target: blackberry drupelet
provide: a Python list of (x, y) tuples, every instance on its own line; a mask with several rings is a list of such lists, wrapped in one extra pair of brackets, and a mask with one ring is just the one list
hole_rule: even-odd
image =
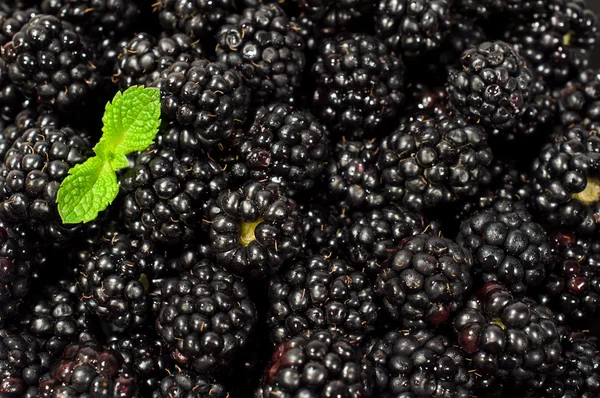
[(252, 91), (253, 100), (266, 103), (276, 100), (295, 104), (295, 95), (301, 86), (302, 75), (306, 62), (304, 52), (304, 40), (296, 31), (300, 28), (288, 17), (279, 5), (272, 3), (266, 3), (253, 7), (244, 9), (241, 14), (233, 14), (227, 17), (226, 23), (221, 26), (217, 34), (217, 59), (231, 68), (238, 70)]
[(534, 76), (528, 68), (525, 60), (507, 43), (500, 41), (484, 42), (464, 52), (461, 58), (460, 67), (451, 70), (448, 76), (447, 87), (450, 105), (473, 123), (481, 123), (487, 130), (502, 132), (513, 129), (517, 124), (527, 103), (531, 100), (531, 94)]
[(83, 162), (91, 155), (91, 145), (85, 135), (68, 127), (54, 126), (55, 120), (51, 115), (47, 117), (42, 115), (32, 127), (26, 129), (7, 152), (0, 170), (0, 220), (9, 225), (23, 225), (35, 231), (37, 235), (43, 238), (50, 238), (53, 243), (66, 241), (78, 231), (78, 226), (68, 226), (63, 224), (59, 216), (56, 203), (57, 193), (61, 183), (66, 178), (71, 167)]
[(296, 202), (282, 195), (279, 186), (275, 184), (250, 181), (237, 190), (221, 194), (211, 210), (210, 237), (212, 249), (216, 254), (218, 263), (226, 267), (236, 275), (260, 279), (274, 273), (288, 260), (299, 254), (304, 238)]
[(232, 167), (241, 167), (247, 169), (246, 179), (261, 180), (270, 180), (283, 186), (289, 193), (304, 192), (314, 187), (315, 182), (322, 174), (326, 166), (330, 149), (329, 133), (309, 111), (297, 110), (285, 103), (273, 103), (267, 106), (262, 106), (257, 109), (254, 115), (254, 121), (247, 131), (234, 138), (234, 146), (237, 151), (237, 165), (228, 165)]
[(1, 7), (6, 7), (6, 11), (3, 12), (4, 8), (0, 8), (0, 47), (9, 42), (10, 42), (15, 34), (36, 15), (40, 13), (40, 10), (35, 6), (24, 9), (18, 8), (11, 8), (5, 5)]
[(342, 201), (351, 208), (364, 208), (371, 209), (379, 207), (386, 203), (381, 182), (381, 174), (376, 165), (378, 155), (380, 150), (378, 140), (371, 139), (362, 141), (337, 141), (333, 153), (325, 170), (325, 176), (327, 183), (327, 193), (333, 197)]
[(478, 126), (468, 124), (463, 118), (455, 116), (442, 117), (438, 120), (428, 119), (402, 122), (394, 132), (382, 140), (378, 164), (382, 177), (383, 191), (389, 201), (400, 203), (407, 208), (418, 211), (422, 209), (456, 201), (456, 199), (476, 195), (482, 186), (489, 183), (491, 177), (488, 167), (491, 163), (493, 156), (484, 131)]
[(300, 336), (295, 337), (276, 347), (273, 353), (271, 364), (266, 370), (261, 385), (254, 394), (254, 398), (265, 398), (275, 396), (287, 396), (362, 397), (367, 398), (373, 396), (373, 367), (370, 361), (362, 356), (361, 349), (336, 332), (324, 331), (309, 331)]
[(478, 373), (496, 377), (500, 380), (522, 381), (532, 378), (536, 375), (550, 372), (558, 364), (561, 355), (560, 334), (552, 311), (529, 298), (513, 298), (505, 286), (491, 282), (483, 286), (466, 304), (454, 319), (454, 328), (458, 335), (458, 341), (462, 349), (472, 357), (471, 365)]
[(519, 52), (530, 64), (537, 74), (553, 85), (560, 85), (588, 66), (589, 60), (596, 41), (598, 22), (595, 12), (586, 6), (585, 0), (550, 0), (536, 3), (533, 14), (524, 18), (516, 18), (514, 23), (510, 24), (505, 32), (506, 40), (514, 45)]
[(204, 260), (194, 266), (193, 270), (183, 273), (179, 277), (166, 279), (156, 294), (160, 295), (161, 304), (159, 314), (156, 321), (156, 330), (171, 350), (172, 355), (179, 364), (187, 366), (202, 374), (215, 374), (226, 369), (236, 360), (244, 349), (248, 348), (249, 340), (257, 322), (257, 313), (253, 301), (249, 298), (247, 287), (242, 281), (208, 260)]
[(383, 265), (407, 238), (424, 233), (434, 236), (440, 235), (441, 226), (437, 221), (429, 222), (423, 214), (412, 212), (400, 206), (386, 206), (366, 212), (352, 214), (351, 220), (346, 226), (342, 226), (338, 233), (339, 249), (338, 253), (344, 256), (354, 268), (361, 270), (373, 278), (378, 275)]
[(271, 331), (271, 338), (274, 343), (280, 344), (309, 330), (319, 330), (328, 329), (337, 330), (352, 341), (363, 341), (374, 331), (377, 324), (379, 308), (372, 290), (372, 285), (366, 274), (352, 268), (342, 259), (327, 258), (317, 255), (295, 261), (291, 266), (269, 281), (269, 311), (267, 318)]
[(220, 0), (216, 1), (196, 0), (162, 0), (152, 5), (158, 12), (158, 17), (161, 27), (168, 32), (178, 33), (182, 33), (193, 39), (206, 39), (213, 35), (217, 29), (225, 23), (228, 16), (236, 11), (238, 1)]
[(206, 397), (211, 398), (227, 398), (231, 396), (223, 385), (209, 377), (196, 374), (193, 372), (182, 370), (170, 375), (161, 380), (158, 388), (154, 390), (150, 396), (152, 398), (202, 398)]
[(595, 129), (590, 126), (575, 125), (553, 134), (534, 161), (532, 168), (534, 199), (541, 218), (552, 227), (564, 226), (575, 228), (583, 234), (590, 234), (600, 230), (599, 224), (600, 216), (600, 169), (598, 165), (600, 161), (600, 140)]
[(127, 333), (118, 333), (109, 337), (108, 346), (123, 356), (124, 363), (130, 366), (137, 379), (139, 390), (142, 396), (150, 396), (155, 389), (157, 389), (163, 378), (167, 377), (169, 367), (173, 365), (173, 361), (159, 337), (154, 330), (148, 330), (142, 329)]
[(225, 191), (227, 184), (227, 175), (218, 164), (202, 153), (194, 154), (193, 152), (179, 153), (173, 149), (151, 146), (137, 156), (135, 167), (120, 178), (122, 199), (121, 214), (130, 232), (137, 237), (143, 237), (157, 243), (174, 244), (197, 239), (204, 220), (209, 214), (209, 210), (219, 195)]
[(374, 286), (376, 294), (382, 298), (384, 308), (393, 319), (399, 320), (407, 327), (423, 328), (443, 323), (462, 306), (467, 293), (471, 288), (472, 282), (470, 272), (473, 260), (470, 252), (449, 239), (424, 234), (406, 238), (382, 266)]
[(557, 312), (565, 315), (572, 324), (587, 329), (591, 324), (595, 315), (600, 311), (600, 241), (580, 236), (572, 231), (555, 232), (551, 237), (552, 246), (557, 257), (541, 290), (545, 303)]
[(451, 20), (450, 15), (450, 5), (448, 0), (378, 0), (375, 15), (375, 23), (377, 34), (388, 46), (392, 50), (406, 57), (417, 57), (425, 55), (440, 48), (445, 37), (448, 33)]
[(38, 340), (31, 334), (9, 329), (0, 329), (0, 396), (7, 398), (35, 398), (38, 384), (38, 380), (43, 374), (49, 370), (54, 360), (50, 353), (43, 350)]
[(117, 81), (120, 89), (124, 90), (135, 85), (143, 85), (159, 78), (161, 72), (171, 66), (176, 62), (191, 62), (203, 58), (204, 54), (200, 41), (195, 41), (183, 34), (175, 34), (171, 36), (166, 36), (157, 41), (153, 36), (147, 33), (138, 33), (120, 51), (116, 65), (116, 69), (113, 79)]
[(109, 322), (118, 328), (127, 328), (142, 324), (147, 321), (150, 309), (148, 294), (149, 281), (153, 278), (152, 265), (160, 255), (156, 253), (152, 244), (145, 241), (132, 239), (127, 235), (118, 233), (102, 245), (99, 250), (95, 251), (81, 267), (79, 279), (79, 286), (82, 292), (82, 299), (88, 308), (103, 320)]
[(474, 262), (473, 273), (479, 277), (485, 282), (500, 282), (513, 293), (519, 295), (525, 294), (532, 286), (539, 285), (546, 276), (546, 269), (551, 263), (550, 246), (547, 233), (541, 225), (533, 221), (532, 217), (523, 202), (506, 199), (499, 199), (494, 202), (491, 207), (476, 213), (462, 222), (456, 242), (469, 250), (473, 255)]
[(387, 332), (381, 337), (371, 339), (367, 345), (366, 352), (367, 358), (372, 361), (375, 369), (375, 395), (384, 398), (400, 397), (400, 396), (441, 398), (442, 397), (469, 398), (473, 396), (473, 374), (468, 372), (465, 359), (459, 348), (454, 347), (451, 341), (444, 336), (429, 330), (425, 329), (416, 331), (392, 330)]
[(31, 19), (19, 32), (14, 35), (12, 41), (0, 48), (0, 54), (6, 65), (10, 81), (27, 97), (42, 105), (53, 107), (63, 112), (68, 112), (87, 100), (97, 83), (98, 78), (93, 66), (94, 59), (91, 48), (85, 38), (77, 33), (72, 25), (67, 22), (48, 15), (40, 14)]
[(600, 121), (600, 70), (592, 69), (586, 69), (578, 74), (575, 78), (568, 82), (553, 94), (558, 98), (559, 110), (559, 119), (563, 126), (568, 127), (574, 124), (587, 124), (591, 123), (597, 126)]
[(192, 62), (176, 62), (170, 67), (161, 71), (158, 77), (146, 85), (159, 88), (161, 92), (162, 118), (167, 121), (171, 121), (187, 129), (187, 135), (183, 137), (171, 138), (170, 142), (174, 141), (189, 150), (198, 150), (207, 146), (217, 145), (230, 135), (235, 127), (244, 123), (250, 102), (250, 93), (238, 72), (220, 62), (211, 62), (205, 59), (199, 59)]
[(140, 397), (135, 378), (131, 369), (118, 352), (92, 341), (87, 341), (69, 345), (65, 350), (61, 359), (54, 364), (48, 373), (41, 378), (38, 388), (38, 398), (52, 398), (60, 396), (77, 397), (85, 397), (96, 396), (129, 398)]
[(331, 131), (339, 136), (347, 136), (351, 139), (364, 138), (374, 134), (382, 135), (397, 116), (405, 100), (404, 83), (405, 68), (400, 57), (390, 51), (382, 41), (369, 35), (348, 33), (322, 40), (316, 61), (311, 70), (316, 83), (313, 104), (321, 121), (329, 127)]

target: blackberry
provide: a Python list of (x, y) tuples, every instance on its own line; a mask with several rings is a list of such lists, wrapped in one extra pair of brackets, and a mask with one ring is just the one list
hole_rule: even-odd
[(351, 219), (347, 211), (343, 206), (331, 205), (320, 205), (311, 203), (300, 206), (300, 211), (303, 216), (301, 221), (301, 225), (302, 230), (305, 234), (304, 246), (301, 252), (305, 255), (314, 255), (319, 254), (323, 256), (327, 256), (333, 253), (338, 253), (344, 243), (341, 234), (342, 228), (350, 224)]
[(274, 351), (271, 364), (267, 368), (261, 385), (254, 394), (255, 398), (265, 398), (273, 396), (311, 396), (368, 397), (373, 396), (373, 366), (362, 354), (360, 348), (335, 332), (323, 331), (308, 331), (281, 344)]
[(375, 0), (303, 0), (297, 2), (302, 16), (310, 20), (314, 24), (316, 31), (312, 33), (318, 36), (323, 35), (329, 36), (345, 30), (365, 29), (367, 27), (363, 24), (369, 23), (368, 17), (372, 15), (375, 4)]
[(290, 338), (300, 335), (308, 330), (336, 329), (353, 341), (361, 341), (374, 331), (378, 317), (379, 307), (376, 302), (371, 283), (366, 274), (350, 268), (344, 260), (314, 256), (293, 262), (290, 267), (269, 281), (269, 312), (268, 319), (271, 329), (272, 340), (277, 344), (281, 344)]
[(469, 49), (462, 54), (460, 68), (452, 69), (448, 76), (447, 87), (450, 105), (456, 110), (475, 123), (480, 123), (487, 129), (503, 132), (514, 128), (522, 114), (526, 105), (531, 99), (531, 93), (533, 82), (533, 74), (528, 68), (525, 60), (507, 43), (500, 41), (482, 43)]
[(158, 77), (147, 85), (161, 89), (162, 116), (164, 120), (171, 121), (189, 130), (187, 136), (179, 138), (186, 149), (197, 150), (202, 147), (215, 145), (221, 142), (231, 134), (236, 125), (241, 125), (245, 121), (250, 99), (249, 93), (239, 73), (223, 63), (214, 63), (202, 58), (191, 62), (176, 62), (170, 67), (161, 71)]
[(230, 395), (224, 386), (211, 378), (183, 370), (175, 373), (166, 377), (161, 380), (159, 388), (153, 391), (150, 397), (155, 398), (200, 398), (204, 397), (215, 398), (228, 398)]
[(11, 41), (14, 35), (21, 30), (22, 27), (26, 24), (36, 15), (40, 13), (38, 8), (34, 6), (26, 9), (14, 8), (12, 9), (4, 4), (0, 10), (0, 47)]
[(224, 266), (237, 275), (260, 279), (275, 272), (288, 260), (299, 254), (303, 241), (303, 236), (296, 202), (282, 195), (279, 185), (250, 181), (237, 190), (221, 194), (211, 210), (210, 238), (213, 251), (216, 253), (218, 263)]
[(212, 36), (220, 26), (224, 24), (228, 16), (236, 11), (236, 1), (220, 0), (215, 2), (203, 0), (161, 0), (152, 6), (158, 11), (158, 17), (161, 27), (168, 32), (178, 33), (182, 33), (194, 39), (205, 38)]
[(540, 284), (546, 276), (546, 269), (551, 263), (550, 248), (547, 233), (541, 225), (533, 221), (531, 216), (523, 202), (501, 199), (494, 202), (491, 207), (476, 213), (461, 223), (460, 230), (456, 242), (472, 252), (474, 260), (473, 272), (485, 282), (500, 282), (516, 295), (525, 294), (530, 287)]
[(239, 71), (252, 91), (254, 100), (267, 103), (274, 100), (288, 102), (295, 105), (295, 94), (300, 89), (302, 73), (306, 63), (304, 52), (304, 42), (302, 38), (296, 31), (299, 27), (293, 22), (277, 4), (270, 3), (244, 9), (241, 14), (235, 14), (228, 16), (226, 23), (221, 26), (217, 34), (217, 59), (230, 67)]
[(529, 379), (538, 374), (548, 373), (558, 364), (561, 355), (560, 334), (552, 311), (529, 298), (513, 298), (506, 287), (491, 281), (483, 286), (466, 304), (454, 319), (454, 327), (458, 335), (458, 341), (461, 347), (467, 354), (472, 356), (471, 364), (478, 373), (494, 376), (501, 380), (521, 381)]
[(172, 365), (173, 361), (170, 357), (166, 348), (153, 330), (149, 331), (142, 329), (125, 334), (119, 333), (109, 337), (108, 346), (123, 356), (124, 363), (130, 366), (138, 381), (138, 387), (142, 396), (150, 396), (153, 390), (157, 389), (162, 380), (167, 374), (168, 368)]
[(19, 111), (29, 106), (31, 100), (26, 100), (22, 93), (20, 91), (10, 80), (8, 76), (8, 68), (6, 63), (0, 58), (0, 123), (4, 124), (11, 121)]
[(127, 235), (118, 233), (113, 236), (111, 240), (104, 243), (99, 250), (95, 251), (80, 268), (79, 285), (82, 292), (82, 300), (88, 308), (102, 319), (109, 322), (120, 329), (143, 324), (146, 320), (150, 309), (148, 295), (149, 282), (153, 276), (153, 270), (152, 265), (161, 254), (156, 253), (155, 249), (150, 242), (132, 239)]
[(573, 232), (555, 232), (551, 238), (557, 258), (541, 290), (548, 304), (556, 311), (565, 315), (573, 324), (583, 326), (590, 325), (593, 317), (600, 309), (600, 241), (580, 236)]
[(91, 145), (85, 135), (70, 128), (54, 125), (55, 119), (50, 115), (41, 115), (33, 126), (27, 128), (13, 144), (4, 157), (4, 162), (0, 168), (0, 220), (9, 225), (26, 225), (42, 237), (48, 237), (54, 242), (66, 241), (78, 230), (78, 226), (64, 226), (58, 214), (56, 202), (57, 193), (61, 183), (66, 177), (71, 167), (84, 162), (91, 153)]
[(190, 367), (202, 374), (213, 374), (225, 369), (232, 364), (242, 351), (248, 347), (250, 337), (257, 321), (257, 314), (254, 304), (248, 295), (247, 287), (243, 282), (208, 260), (204, 260), (194, 266), (193, 270), (185, 273), (176, 278), (167, 279), (162, 285), (159, 292), (161, 303), (160, 311), (156, 321), (156, 330), (171, 350), (174, 359), (179, 363)]
[(375, 370), (375, 391), (378, 397), (387, 398), (403, 396), (418, 397), (445, 397), (468, 398), (473, 396), (472, 386), (474, 376), (468, 372), (467, 363), (459, 348), (453, 347), (451, 340), (430, 330), (425, 329), (416, 331), (400, 331), (394, 330), (386, 332), (383, 336), (371, 339), (367, 345), (366, 352), (367, 357), (373, 362)]
[(204, 218), (208, 217), (209, 208), (220, 194), (226, 190), (227, 176), (219, 165), (203, 154), (196, 155), (191, 152), (180, 154), (172, 149), (152, 146), (138, 155), (135, 166), (120, 178), (122, 193), (121, 214), (129, 230), (134, 236), (143, 237), (157, 243), (173, 244), (192, 240), (197, 237)]
[(599, 230), (598, 225), (600, 221), (600, 170), (598, 166), (600, 159), (600, 138), (595, 130), (581, 125), (576, 125), (552, 135), (551, 139), (542, 149), (540, 153), (533, 163), (532, 170), (534, 198), (537, 209), (545, 221), (552, 227), (563, 226), (576, 228), (584, 234), (590, 234)]
[(423, 328), (429, 325), (437, 325), (446, 321), (450, 315), (462, 307), (464, 299), (472, 284), (470, 272), (473, 260), (470, 252), (449, 239), (424, 234), (406, 238), (390, 257), (388, 261), (383, 264), (375, 283), (375, 293), (382, 298), (384, 308), (393, 319), (400, 319), (405, 326)]
[(378, 36), (385, 41), (391, 50), (408, 57), (421, 56), (439, 49), (448, 32), (451, 19), (448, 0), (378, 0), (375, 15), (375, 23)]
[(423, 214), (412, 212), (400, 206), (385, 206), (371, 211), (352, 214), (351, 221), (338, 232), (338, 239), (341, 243), (339, 249), (344, 251), (338, 253), (346, 257), (352, 266), (363, 271), (374, 279), (379, 273), (383, 265), (389, 258), (407, 238), (424, 233), (435, 236), (440, 234), (440, 225), (436, 222), (429, 222)]
[(53, 16), (41, 14), (31, 19), (19, 32), (14, 35), (12, 41), (0, 48), (0, 54), (6, 65), (10, 81), (28, 98), (35, 100), (40, 104), (53, 107), (64, 112), (68, 112), (86, 100), (97, 84), (97, 76), (93, 66), (92, 50), (86, 39), (78, 34), (72, 25)]
[(21, 314), (18, 321), (22, 328), (38, 338), (43, 342), (43, 349), (52, 354), (54, 358), (58, 358), (69, 344), (82, 340), (88, 340), (97, 334), (99, 327), (92, 315), (83, 302), (73, 293), (58, 285), (47, 285), (42, 287), (40, 292), (26, 302), (21, 308), (25, 309)]
[(380, 207), (386, 203), (381, 182), (381, 174), (376, 165), (377, 158), (380, 150), (378, 141), (373, 139), (361, 141), (345, 141), (337, 142), (332, 156), (325, 171), (325, 176), (327, 183), (327, 193), (336, 199), (343, 200), (345, 204), (351, 208), (366, 208), (370, 209)]
[(432, 119), (405, 121), (391, 134), (382, 140), (378, 164), (382, 177), (383, 191), (389, 201), (400, 203), (410, 209), (418, 211), (422, 209), (456, 201), (456, 199), (476, 195), (482, 185), (488, 184), (491, 177), (489, 169), (493, 156), (484, 131), (478, 126), (470, 125), (461, 117), (451, 116), (438, 119)]
[(37, 398), (48, 398), (60, 396), (79, 397), (98, 396), (131, 398), (140, 396), (137, 387), (136, 381), (131, 370), (119, 353), (109, 348), (103, 346), (93, 341), (88, 341), (80, 343), (70, 344), (65, 350), (60, 360), (55, 363), (47, 374), (42, 377), (39, 384)]
[(597, 125), (600, 121), (600, 70), (590, 69), (586, 69), (580, 73), (572, 80), (568, 82), (558, 90), (556, 90), (555, 95), (558, 99), (560, 121), (563, 126), (568, 127), (574, 124), (587, 124), (591, 123)]
[(284, 186), (288, 192), (302, 192), (313, 188), (315, 182), (322, 174), (328, 160), (330, 145), (328, 132), (310, 112), (296, 109), (284, 103), (274, 103), (267, 106), (261, 106), (256, 110), (253, 123), (247, 131), (235, 138), (234, 145), (237, 150), (237, 165), (230, 166), (247, 168), (246, 178), (257, 180), (270, 180)]
[(38, 340), (32, 335), (28, 333), (21, 333), (16, 330), (6, 329), (0, 329), (0, 396), (8, 398), (32, 398), (36, 397), (38, 380), (52, 365), (54, 358), (47, 352), (43, 350)]
[(596, 41), (598, 22), (594, 11), (588, 8), (584, 0), (550, 0), (537, 3), (534, 11), (530, 17), (525, 17), (522, 21), (517, 18), (515, 23), (509, 25), (506, 31), (506, 40), (512, 43), (530, 64), (537, 74), (553, 84), (562, 84), (577, 73), (587, 67), (590, 57)]
[(160, 76), (160, 72), (171, 66), (176, 62), (192, 62), (203, 57), (204, 51), (199, 41), (194, 41), (184, 34), (175, 34), (171, 36), (166, 36), (157, 41), (153, 36), (147, 33), (137, 33), (122, 49), (118, 57), (114, 79), (118, 81), (119, 89), (124, 90), (135, 85), (143, 85), (147, 82), (151, 82)]
[(43, 113), (39, 114), (31, 108), (25, 108), (15, 116), (13, 123), (5, 127), (0, 133), (0, 159), (3, 163), (6, 159), (6, 155), (12, 147), (13, 143), (17, 141), (29, 129), (38, 129), (43, 134), (60, 126), (59, 120), (56, 114), (52, 113)]
[(321, 121), (327, 125), (334, 134), (347, 135), (349, 139), (364, 138), (375, 133), (380, 135), (397, 116), (405, 100), (404, 85), (405, 68), (400, 57), (390, 51), (383, 42), (374, 37), (363, 34), (340, 34), (332, 38), (324, 39), (321, 44), (316, 61), (313, 65), (312, 72), (316, 85), (313, 100), (313, 104)]
[(555, 120), (558, 108), (558, 104), (556, 100), (553, 96), (549, 86), (544, 80), (538, 79), (531, 85), (531, 101), (524, 106), (523, 111), (515, 127), (515, 133), (507, 136), (508, 139), (516, 139), (525, 136), (531, 136), (541, 131), (545, 131), (550, 130)]

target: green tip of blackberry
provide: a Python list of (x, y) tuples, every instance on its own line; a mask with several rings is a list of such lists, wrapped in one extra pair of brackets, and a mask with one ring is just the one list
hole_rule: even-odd
[(596, 178), (589, 178), (586, 185), (585, 189), (580, 192), (572, 194), (573, 199), (577, 200), (582, 203), (586, 205), (590, 205), (595, 203), (600, 200), (600, 179)]
[(265, 220), (261, 218), (257, 220), (252, 222), (242, 222), (240, 228), (240, 244), (245, 247), (249, 245), (252, 242), (256, 240), (255, 231), (257, 226)]

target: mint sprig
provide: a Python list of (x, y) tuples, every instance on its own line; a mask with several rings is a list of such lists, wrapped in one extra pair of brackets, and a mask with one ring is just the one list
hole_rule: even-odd
[(64, 224), (70, 224), (91, 221), (115, 199), (118, 193), (119, 187), (117, 180), (116, 171), (128, 167), (127, 155), (132, 152), (144, 150), (152, 143), (157, 133), (160, 122), (160, 91), (156, 88), (147, 88), (134, 86), (121, 93), (117, 93), (111, 102), (107, 104), (103, 118), (103, 134), (100, 140), (93, 149), (96, 155), (85, 162), (72, 168), (60, 187), (57, 195), (58, 211)]

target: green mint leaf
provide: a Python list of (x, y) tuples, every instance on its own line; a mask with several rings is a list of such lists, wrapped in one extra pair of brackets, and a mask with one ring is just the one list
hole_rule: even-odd
[(99, 212), (103, 210), (116, 198), (119, 188), (115, 171), (111, 167), (109, 162), (99, 157), (91, 157), (86, 162), (77, 165), (73, 168), (69, 170), (69, 174), (62, 183), (57, 194), (58, 210), (63, 222), (69, 224), (84, 222), (88, 222), (96, 218)]
[(103, 158), (109, 158), (111, 153), (116, 161), (110, 163), (116, 165), (124, 165), (123, 159), (118, 155), (126, 155), (132, 152), (144, 150), (153, 142), (159, 128), (161, 108), (160, 103), (160, 91), (156, 88), (146, 88), (139, 86), (132, 86), (122, 93), (117, 93), (112, 102), (107, 104), (103, 118), (103, 136), (93, 150), (97, 155)]

